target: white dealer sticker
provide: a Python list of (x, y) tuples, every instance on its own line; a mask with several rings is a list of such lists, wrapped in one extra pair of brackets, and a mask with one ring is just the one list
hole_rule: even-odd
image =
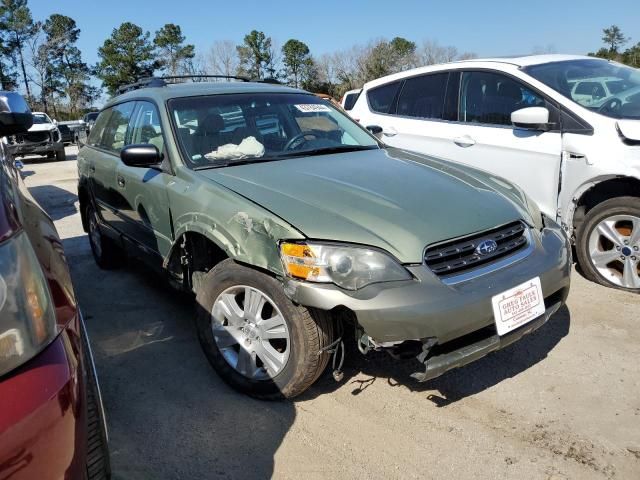
[(296, 104), (295, 107), (300, 111), (304, 113), (329, 112), (331, 112), (331, 110), (328, 106), (320, 104)]
[(546, 313), (540, 280), (537, 276), (533, 279), (493, 297), (492, 302), (497, 331), (498, 335), (503, 335)]

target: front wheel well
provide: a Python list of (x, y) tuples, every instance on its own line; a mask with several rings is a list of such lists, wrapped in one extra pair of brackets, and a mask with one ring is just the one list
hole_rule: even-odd
[(198, 275), (206, 273), (222, 261), (228, 258), (227, 253), (215, 243), (204, 235), (196, 232), (186, 232), (178, 238), (173, 247), (166, 265), (169, 272), (173, 278), (180, 280), (184, 288), (188, 290), (193, 290), (194, 286), (194, 281)]
[(573, 217), (573, 223), (574, 231), (578, 231), (586, 216), (591, 209), (603, 202), (613, 198), (627, 196), (640, 197), (640, 180), (630, 177), (619, 177), (600, 182), (585, 191), (578, 199)]

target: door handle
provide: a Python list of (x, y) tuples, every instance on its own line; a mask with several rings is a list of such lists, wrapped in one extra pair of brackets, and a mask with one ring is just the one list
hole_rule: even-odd
[(474, 139), (467, 135), (457, 137), (453, 139), (453, 142), (457, 145), (461, 147), (468, 147), (472, 146), (476, 143)]
[(391, 137), (397, 135), (397, 133), (398, 133), (396, 129), (392, 127), (390, 127), (388, 128), (383, 130), (383, 135)]
[(90, 173), (95, 173), (95, 165), (93, 163), (89, 163), (88, 168), (88, 169)]
[(118, 175), (117, 178), (117, 183), (119, 187), (124, 188), (125, 186), (125, 178), (120, 175)]

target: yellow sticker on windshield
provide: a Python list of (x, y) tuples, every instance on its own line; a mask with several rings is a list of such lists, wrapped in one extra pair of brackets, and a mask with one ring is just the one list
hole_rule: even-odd
[(332, 111), (328, 106), (321, 104), (295, 104), (294, 106), (300, 111), (304, 113), (330, 112)]

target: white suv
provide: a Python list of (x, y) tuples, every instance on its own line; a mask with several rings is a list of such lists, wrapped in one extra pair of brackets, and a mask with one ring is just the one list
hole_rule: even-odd
[[(578, 261), (585, 275), (598, 283), (640, 292), (640, 71), (620, 64), (590, 57), (559, 55), (542, 55), (524, 57), (464, 61), (419, 68), (375, 80), (366, 84), (350, 114), (391, 146), (425, 153), (484, 169), (518, 184), (539, 206), (543, 213), (559, 222), (574, 241)], [(606, 83), (616, 88), (591, 89), (597, 99), (576, 93), (577, 87), (590, 79), (597, 85)]]

